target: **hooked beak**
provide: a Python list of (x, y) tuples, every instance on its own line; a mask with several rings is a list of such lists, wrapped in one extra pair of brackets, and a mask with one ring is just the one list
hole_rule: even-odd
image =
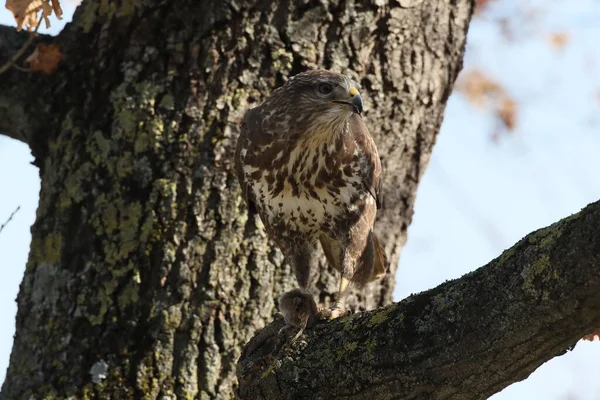
[(360, 115), (363, 110), (363, 103), (362, 98), (356, 88), (352, 87), (349, 91), (350, 98), (347, 100), (331, 100), (330, 103), (341, 104), (345, 104), (350, 106), (354, 112)]

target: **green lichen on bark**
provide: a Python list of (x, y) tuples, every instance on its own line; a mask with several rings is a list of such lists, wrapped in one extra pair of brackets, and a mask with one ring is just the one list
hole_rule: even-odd
[(396, 304), (392, 304), (384, 308), (377, 310), (370, 319), (368, 325), (369, 327), (373, 327), (380, 324), (384, 322), (389, 318), (389, 314), (393, 312), (396, 308)]

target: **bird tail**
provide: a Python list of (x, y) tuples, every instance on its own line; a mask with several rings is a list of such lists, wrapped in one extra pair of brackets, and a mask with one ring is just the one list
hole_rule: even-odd
[(374, 248), (374, 255), (373, 274), (371, 280), (375, 280), (380, 278), (384, 276), (387, 272), (389, 267), (389, 263), (386, 254), (377, 237), (373, 231), (372, 236)]

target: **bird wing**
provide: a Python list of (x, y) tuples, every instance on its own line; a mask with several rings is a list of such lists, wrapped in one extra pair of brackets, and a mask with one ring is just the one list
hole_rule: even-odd
[(380, 158), (376, 147), (372, 137), (369, 132), (362, 118), (355, 114), (350, 117), (349, 126), (351, 132), (357, 145), (367, 156), (367, 162), (368, 164), (363, 177), (363, 184), (366, 190), (372, 195), (376, 202), (377, 208), (381, 208), (382, 204), (381, 189), (382, 168)]
[(235, 166), (236, 172), (242, 191), (242, 195), (247, 204), (249, 209), (252, 213), (256, 212), (256, 207), (254, 198), (254, 193), (251, 189), (244, 170), (244, 165), (251, 161), (258, 149), (257, 147), (260, 143), (260, 112), (258, 108), (250, 109), (246, 114), (241, 125), (241, 131), (237, 141), (235, 156)]

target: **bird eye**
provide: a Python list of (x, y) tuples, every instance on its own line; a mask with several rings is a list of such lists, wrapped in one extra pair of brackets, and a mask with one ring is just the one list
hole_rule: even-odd
[(321, 83), (318, 87), (319, 94), (328, 95), (331, 93), (332, 93), (333, 89), (332, 85), (327, 83)]

